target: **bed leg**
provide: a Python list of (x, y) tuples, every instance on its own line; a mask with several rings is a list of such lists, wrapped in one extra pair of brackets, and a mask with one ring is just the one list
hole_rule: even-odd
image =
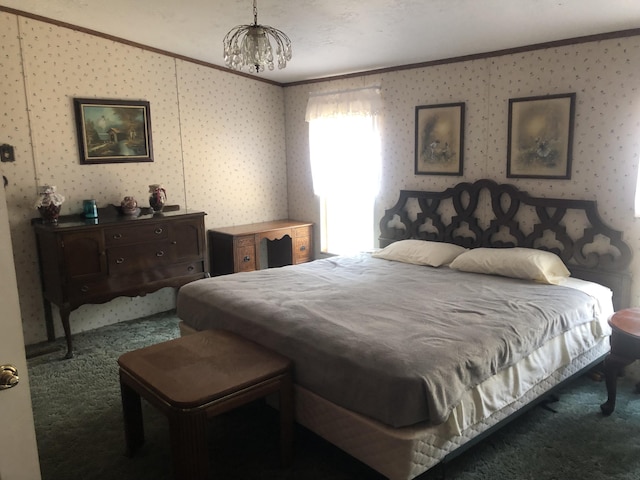
[[(439, 463), (436, 467), (438, 470), (436, 477), (440, 480), (446, 480), (447, 468), (447, 462), (444, 461)], [(426, 471), (425, 474), (426, 476)]]
[(446, 480), (446, 464), (445, 460), (440, 462), (426, 471), (417, 476), (412, 480), (426, 480), (429, 478), (434, 478), (440, 480)]
[(549, 411), (553, 413), (557, 413), (557, 410), (554, 409), (550, 407), (549, 403), (554, 403), (559, 401), (559, 396), (558, 396), (554, 394), (549, 394), (540, 404), (542, 408)]

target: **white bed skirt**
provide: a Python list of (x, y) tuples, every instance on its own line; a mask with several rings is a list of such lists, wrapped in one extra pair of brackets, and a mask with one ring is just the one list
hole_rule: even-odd
[[(551, 390), (557, 385), (595, 362), (609, 351), (609, 336), (599, 336), (595, 339), (589, 335), (577, 335), (573, 334), (556, 340), (569, 348), (547, 345), (540, 348), (539, 354), (556, 356), (555, 367), (538, 378), (529, 377), (528, 381), (522, 382), (522, 372), (527, 370), (526, 365), (515, 365), (502, 374), (519, 379), (517, 383), (501, 382), (509, 387), (502, 392), (488, 380), (475, 389), (469, 391), (462, 404), (445, 424), (434, 426), (425, 423), (403, 428), (393, 428), (371, 419), (343, 408), (299, 386), (295, 386), (295, 403), (296, 421), (328, 441), (392, 480), (410, 480), (438, 464), (448, 455)], [(181, 322), (180, 331), (182, 335), (196, 333), (193, 329)], [(515, 390), (515, 396), (508, 397), (504, 394), (508, 389)], [(491, 413), (486, 408), (494, 408), (501, 403), (499, 408)]]

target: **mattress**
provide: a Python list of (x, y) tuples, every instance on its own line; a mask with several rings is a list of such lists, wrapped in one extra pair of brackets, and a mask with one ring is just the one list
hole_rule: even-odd
[[(558, 287), (497, 277), (407, 265), (361, 256), (314, 262), (310, 264), (221, 277), (194, 282), (182, 288), (178, 298), (178, 314), (192, 329), (221, 328), (232, 330), (292, 358), (296, 365), (296, 381), (301, 387), (345, 408), (394, 427), (406, 426), (428, 421), (434, 424), (444, 423), (448, 430), (458, 433), (500, 407), (512, 393), (503, 398), (488, 387), (477, 397), (465, 400), (468, 391), (509, 368), (551, 340), (563, 338), (565, 332), (574, 331), (581, 339), (588, 331), (594, 340), (606, 336), (611, 292), (594, 284), (572, 280), (573, 285)], [(463, 380), (441, 410), (428, 395), (449, 394), (451, 385)], [(460, 372), (459, 378), (430, 378), (428, 370)], [(531, 385), (548, 373), (535, 362), (531, 370)], [(403, 376), (393, 376), (398, 363), (408, 367), (413, 375), (407, 383)], [(437, 360), (448, 355), (449, 350), (455, 350), (454, 363), (436, 364)], [(411, 320), (394, 327), (400, 335), (386, 328), (398, 318)], [(354, 370), (344, 352), (357, 356), (360, 363)], [(519, 371), (517, 384), (525, 391), (528, 384), (520, 380), (526, 372)], [(453, 336), (455, 349), (441, 339)], [(324, 349), (326, 342), (335, 342), (335, 348)], [(425, 329), (421, 323), (425, 317), (431, 318)], [(562, 355), (568, 360), (574, 355), (566, 351)], [(339, 355), (339, 361), (324, 354)], [(353, 401), (365, 397), (369, 402)], [(503, 332), (514, 334), (510, 340)], [(457, 334), (466, 329), (466, 337)]]

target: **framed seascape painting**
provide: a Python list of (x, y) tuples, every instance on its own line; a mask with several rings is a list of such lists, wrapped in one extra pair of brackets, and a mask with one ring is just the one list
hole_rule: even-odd
[(419, 106), (415, 107), (415, 175), (455, 175), (459, 176), (463, 174), (464, 125), (465, 103), (452, 103), (439, 105)]
[(509, 99), (509, 110), (507, 160), (507, 178), (532, 178), (571, 179), (571, 172), (573, 129), (576, 93)]
[(80, 159), (80, 164), (92, 164), (138, 162), (152, 162), (153, 158), (149, 102), (145, 101), (111, 100), (87, 99), (75, 98), (74, 104)]

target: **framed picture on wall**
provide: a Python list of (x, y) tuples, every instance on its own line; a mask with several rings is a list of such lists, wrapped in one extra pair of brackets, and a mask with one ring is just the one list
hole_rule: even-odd
[(152, 162), (153, 158), (149, 101), (109, 100), (75, 98), (74, 105), (80, 160), (80, 164), (93, 164), (135, 162)]
[(507, 178), (534, 178), (571, 179), (571, 170), (574, 116), (576, 93), (556, 95), (509, 99), (509, 109), (507, 162)]
[(450, 103), (437, 105), (419, 106), (415, 107), (415, 175), (455, 175), (459, 176), (463, 174), (464, 125), (465, 103)]

